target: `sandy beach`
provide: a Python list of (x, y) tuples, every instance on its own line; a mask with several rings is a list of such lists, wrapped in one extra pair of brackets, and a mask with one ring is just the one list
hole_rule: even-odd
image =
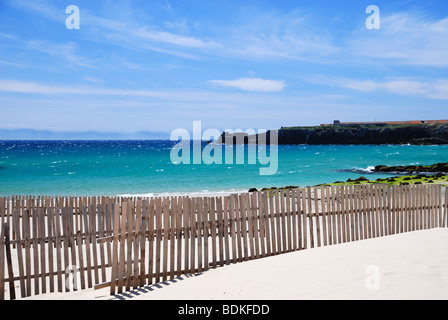
[(363, 299), (367, 300), (386, 299), (426, 299), (431, 300), (448, 299), (448, 229), (439, 228), (396, 235), (290, 253), (210, 270), (200, 275), (184, 277), (157, 285), (145, 287), (116, 296), (110, 296), (108, 288), (97, 290), (90, 289), (71, 293), (56, 293), (34, 296), (29, 299), (42, 300), (197, 300), (240, 299), (263, 300), (336, 299)]

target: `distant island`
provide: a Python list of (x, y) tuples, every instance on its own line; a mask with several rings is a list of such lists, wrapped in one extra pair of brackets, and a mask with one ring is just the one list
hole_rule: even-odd
[(44, 130), (22, 129), (0, 129), (0, 140), (167, 140), (170, 138), (170, 134), (166, 132), (156, 132), (142, 131), (130, 133), (109, 132), (89, 131), (56, 131)]
[[(441, 145), (448, 144), (448, 120), (406, 121), (372, 122), (341, 122), (336, 120), (333, 124), (323, 124), (318, 126), (300, 127), (283, 127), (277, 130), (279, 145), (296, 145), (300, 144), (317, 145), (373, 145), (396, 144), (427, 145)], [(272, 131), (268, 131), (264, 133), (253, 136), (244, 133), (234, 133), (230, 134), (225, 132), (220, 136), (220, 142), (239, 144), (258, 143), (258, 141), (266, 141), (269, 145)]]

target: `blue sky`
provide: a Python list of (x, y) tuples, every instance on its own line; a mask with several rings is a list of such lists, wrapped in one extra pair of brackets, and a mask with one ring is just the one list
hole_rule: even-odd
[[(191, 129), (193, 120), (201, 120), (204, 128), (222, 129), (241, 128), (267, 129), (293, 125), (312, 125), (331, 122), (335, 119), (346, 121), (448, 119), (448, 1), (407, 1), (317, 0), (312, 1), (156, 0), (93, 1), (59, 0), (0, 0), (0, 129), (28, 128), (61, 131), (95, 130), (107, 132), (170, 131), (176, 128)], [(368, 5), (377, 5), (380, 10), (380, 30), (368, 30), (365, 25)], [(65, 11), (68, 5), (77, 5), (80, 10), (80, 29), (67, 30), (65, 21), (69, 16)]]

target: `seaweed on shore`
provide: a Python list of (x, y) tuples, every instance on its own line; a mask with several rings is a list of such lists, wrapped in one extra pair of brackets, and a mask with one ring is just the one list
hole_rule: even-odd
[(333, 183), (318, 185), (321, 186), (331, 186), (354, 185), (377, 184), (404, 185), (419, 185), (436, 184), (440, 184), (443, 186), (448, 186), (448, 176), (440, 173), (438, 174), (429, 176), (423, 175), (399, 176), (390, 177), (390, 178), (377, 179), (374, 181), (361, 177), (355, 180), (349, 179), (345, 182), (338, 181)]

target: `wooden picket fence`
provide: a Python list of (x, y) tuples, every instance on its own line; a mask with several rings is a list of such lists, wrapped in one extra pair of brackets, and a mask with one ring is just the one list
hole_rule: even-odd
[(447, 190), (438, 185), (387, 186), (379, 185), (324, 187), (237, 194), (220, 197), (183, 197), (127, 198), (94, 197), (86, 198), (52, 197), (22, 197), (0, 198), (1, 233), (0, 238), (0, 299), (15, 299), (18, 286), (21, 298), (49, 292), (67, 292), (89, 288), (109, 288), (112, 295), (147, 285), (159, 283), (186, 274), (200, 273), (212, 268), (294, 251), (367, 239), (414, 231), (447, 226)]

